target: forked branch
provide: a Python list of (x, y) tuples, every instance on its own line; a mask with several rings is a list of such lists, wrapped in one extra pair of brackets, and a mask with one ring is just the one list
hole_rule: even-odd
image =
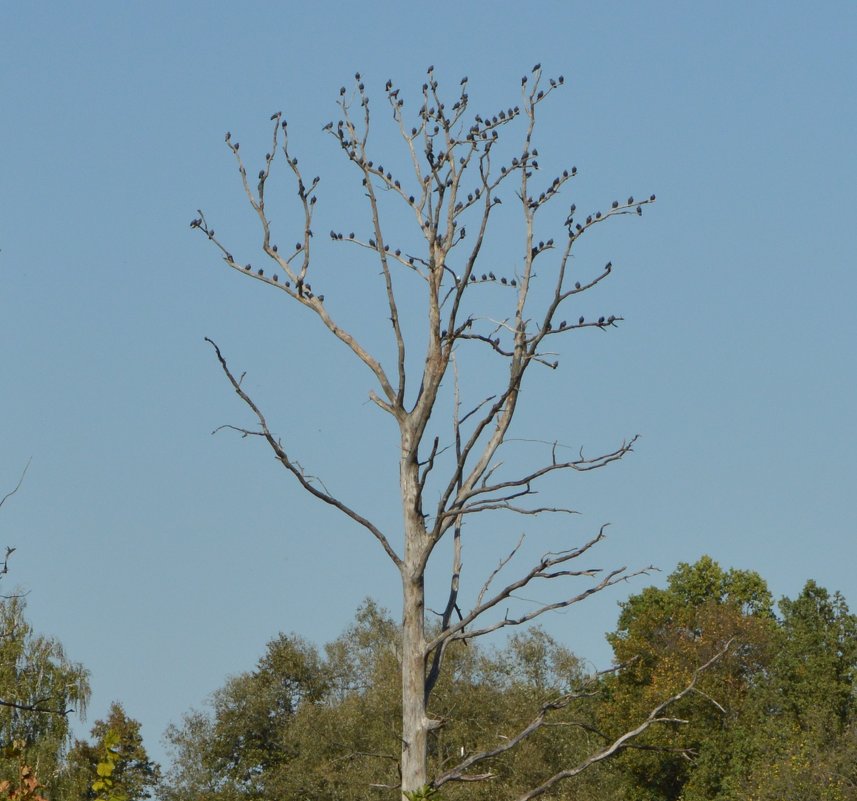
[[(506, 627), (524, 624), (550, 611), (571, 606), (609, 587), (638, 575), (647, 574), (654, 568), (648, 567), (628, 574), (625, 566), (605, 572), (599, 568), (590, 568), (578, 570), (553, 569), (580, 557), (604, 538), (605, 524), (596, 536), (577, 548), (555, 553), (545, 554), (540, 561), (519, 579), (508, 584), (488, 599), (483, 599), (490, 584), (500, 569), (493, 571), (480, 592), (474, 607), (457, 622), (451, 623), (428, 643), (425, 653), (429, 654), (447, 640), (479, 637)], [(499, 621), (477, 628), (470, 628), (482, 615), (537, 579), (550, 580), (563, 577), (585, 577), (594, 578), (600, 575), (600, 579), (584, 591), (557, 601), (539, 605), (536, 609), (515, 617), (509, 617), (508, 613)]]

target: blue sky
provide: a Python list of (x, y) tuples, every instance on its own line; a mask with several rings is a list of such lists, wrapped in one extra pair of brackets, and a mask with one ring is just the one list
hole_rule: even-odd
[[(307, 469), (396, 529), (395, 432), (366, 398), (371, 378), (307, 313), (229, 270), (188, 224), (200, 207), (230, 247), (252, 262), (259, 238), (222, 136), (230, 129), (251, 166), (260, 164), (269, 142), (271, 112), (284, 110), (295, 152), (309, 173), (320, 175), (319, 230), (368, 225), (352, 175), (321, 127), (336, 116), (337, 89), (360, 70), (377, 109), (388, 76), (415, 98), (429, 63), (452, 93), (468, 74), (474, 113), (518, 104), (521, 76), (537, 61), (567, 83), (544, 107), (538, 143), (543, 166), (580, 170), (564, 197), (592, 211), (629, 194), (659, 197), (646, 215), (599, 227), (579, 255), (583, 267), (611, 260), (618, 266), (610, 280), (581, 300), (581, 314), (620, 313), (627, 321), (608, 336), (594, 330), (567, 339), (560, 371), (533, 376), (516, 433), (595, 451), (640, 433), (635, 454), (608, 470), (552, 483), (553, 496), (582, 512), (566, 529), (542, 526), (527, 542), (531, 556), (550, 544), (578, 542), (608, 520), (611, 535), (592, 564), (662, 568), (710, 554), (724, 565), (759, 570), (776, 595), (795, 595), (809, 577), (855, 601), (853, 516), (857, 324), (852, 309), (857, 287), (853, 216), (857, 11), (852, 3), (506, 3), (363, 3), (86, 3), (5, 4), (0, 21), (0, 350), (3, 368), (0, 487), (10, 489), (31, 457), (26, 483), (1, 512), (0, 541), (17, 547), (11, 577), (29, 590), (30, 618), (93, 671), (92, 722), (117, 698), (139, 719), (154, 755), (165, 726), (259, 656), (267, 640), (283, 629), (324, 643), (340, 632), (369, 593), (398, 613), (397, 578), (374, 541), (304, 496), (258, 442), (210, 432), (220, 424), (249, 422), (202, 337), (214, 338)], [(382, 350), (389, 345), (371, 312), (381, 286), (329, 242), (318, 248), (330, 307)], [(644, 578), (545, 623), (553, 634), (601, 667), (610, 659), (602, 634), (615, 623), (616, 601), (647, 583)], [(471, 592), (526, 527), (524, 521), (499, 518), (476, 530), (464, 560)], [(484, 263), (512, 272), (518, 253), (498, 238)], [(284, 238), (297, 227), (284, 180), (280, 220)], [(377, 122), (379, 153), (393, 141), (383, 112)], [(475, 393), (493, 377), (475, 365), (469, 374)]]

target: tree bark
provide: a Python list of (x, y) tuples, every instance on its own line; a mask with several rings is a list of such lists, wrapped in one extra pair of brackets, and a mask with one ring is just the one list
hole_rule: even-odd
[(412, 791), (424, 786), (427, 782), (426, 764), (428, 723), (425, 704), (425, 674), (424, 589), (423, 575), (408, 575), (407, 565), (403, 573), (404, 612), (403, 616), (402, 655), (402, 789)]
[(427, 738), (429, 723), (426, 713), (425, 680), (426, 671), (425, 650), (426, 646), (425, 627), (424, 562), (428, 539), (421, 511), (419, 483), (419, 468), (413, 435), (406, 422), (402, 435), (402, 452), (400, 468), (400, 479), (404, 524), (404, 560), (401, 566), (403, 589), (402, 656), (402, 791), (414, 791), (427, 784)]

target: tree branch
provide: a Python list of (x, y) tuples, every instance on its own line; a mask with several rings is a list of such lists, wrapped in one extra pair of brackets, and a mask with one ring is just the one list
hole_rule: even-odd
[(12, 490), (6, 493), (0, 501), (0, 508), (11, 497), (19, 491), (33, 458), (30, 458), (22, 472), (16, 485)]
[(565, 608), (609, 587), (638, 575), (647, 574), (652, 568), (646, 568), (627, 574), (624, 566), (607, 572), (595, 585), (580, 593), (556, 602), (540, 605), (534, 610), (515, 618), (506, 617), (492, 624), (479, 628), (471, 628), (464, 635), (464, 628), (471, 626), (478, 617), (508, 598), (515, 592), (530, 584), (535, 579), (552, 579), (562, 577), (593, 577), (604, 572), (600, 569), (588, 569), (577, 571), (560, 570), (554, 571), (550, 569), (579, 557), (603, 539), (606, 526), (602, 526), (598, 535), (577, 548), (553, 554), (547, 554), (521, 578), (509, 584), (488, 600), (482, 600), (490, 583), (499, 571), (517, 550), (518, 545), (506, 560), (493, 572), (480, 592), (475, 607), (457, 623), (450, 624), (427, 644), (426, 653), (430, 653), (447, 639), (475, 638), (508, 626), (517, 626), (532, 620), (551, 610)]
[[(725, 655), (733, 643), (731, 638), (714, 656), (694, 671), (690, 681), (684, 689), (657, 705), (639, 725), (624, 733), (602, 748), (593, 753), (575, 767), (559, 771), (536, 787), (519, 796), (515, 801), (529, 801), (547, 792), (559, 782), (577, 775), (593, 765), (614, 755), (625, 748), (633, 747), (633, 741), (653, 725), (669, 723), (686, 724), (684, 719), (665, 716), (664, 712), (672, 705), (694, 691), (699, 676)], [(548, 723), (548, 715), (552, 712), (567, 707), (569, 703), (580, 695), (575, 692), (543, 704), (538, 713), (526, 727), (497, 747), (476, 753), (463, 760), (456, 766), (434, 779), (430, 786), (437, 788), (450, 781), (461, 781), (462, 774), (475, 764), (498, 756), (514, 748)]]
[(297, 463), (289, 457), (279, 441), (273, 436), (261, 411), (251, 398), (244, 391), (228, 366), (217, 344), (206, 336), (205, 340), (212, 345), (223, 370), (235, 391), (256, 416), (260, 426), (260, 432), (243, 431), (243, 433), (261, 436), (266, 440), (283, 466), (294, 475), (303, 488), (318, 499), (337, 509), (351, 519), (364, 527), (377, 539), (397, 568), (401, 569), (402, 561), (380, 529), (369, 520), (352, 509), (337, 498), (314, 486)]

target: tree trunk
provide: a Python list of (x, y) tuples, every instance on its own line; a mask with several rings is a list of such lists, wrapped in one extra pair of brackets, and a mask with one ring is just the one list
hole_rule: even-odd
[(402, 653), (402, 791), (414, 791), (427, 784), (427, 736), (429, 725), (426, 713), (425, 684), (425, 637), (424, 558), (427, 545), (427, 535), (421, 511), (418, 462), (416, 456), (412, 432), (407, 425), (402, 432), (402, 453), (400, 467), (400, 482), (405, 540), (404, 545), (404, 559), (401, 569), (403, 588)]
[(404, 603), (402, 645), (402, 790), (414, 791), (427, 783), (427, 771), (426, 767), (428, 723), (425, 706), (425, 676), (424, 587), (423, 576), (403, 575), (403, 599)]

